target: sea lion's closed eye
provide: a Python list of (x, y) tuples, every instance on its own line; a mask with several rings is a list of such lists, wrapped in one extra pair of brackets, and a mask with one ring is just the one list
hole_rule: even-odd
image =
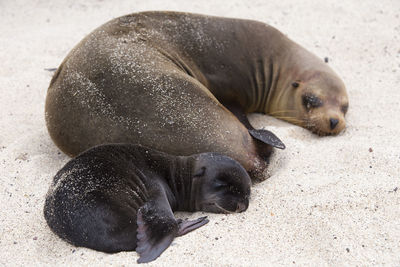
[(323, 105), (323, 101), (321, 99), (316, 96), (312, 94), (309, 93), (302, 96), (303, 105), (308, 109), (321, 107)]

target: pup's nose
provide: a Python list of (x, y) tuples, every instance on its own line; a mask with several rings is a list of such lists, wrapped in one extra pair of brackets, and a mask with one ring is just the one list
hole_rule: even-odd
[(337, 125), (339, 121), (337, 119), (331, 118), (330, 119), (330, 127), (332, 131)]
[(247, 205), (244, 203), (240, 203), (240, 201), (237, 205), (236, 213), (237, 212), (242, 212), (246, 210), (247, 209)]

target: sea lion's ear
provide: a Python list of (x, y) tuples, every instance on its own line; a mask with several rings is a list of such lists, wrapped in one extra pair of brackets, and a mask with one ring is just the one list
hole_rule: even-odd
[(262, 142), (277, 148), (281, 149), (285, 149), (285, 145), (284, 144), (276, 135), (271, 132), (267, 130), (261, 129), (251, 129), (249, 130), (248, 130), (252, 137)]
[(298, 80), (294, 81), (291, 85), (293, 86), (291, 87), (298, 88), (300, 86), (301, 82), (300, 80)]
[(204, 166), (202, 167), (197, 170), (195, 170), (193, 177), (199, 177), (204, 176), (204, 175), (206, 171), (206, 167)]

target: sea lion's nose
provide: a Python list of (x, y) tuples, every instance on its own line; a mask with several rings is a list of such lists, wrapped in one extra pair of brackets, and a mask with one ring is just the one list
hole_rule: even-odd
[(332, 131), (337, 125), (339, 121), (337, 120), (339, 119), (330, 118), (330, 127)]
[(235, 212), (244, 212), (246, 209), (247, 211), (247, 209), (249, 205), (249, 201), (248, 197), (246, 197), (243, 202), (239, 202), (237, 203), (237, 207)]
[(239, 212), (238, 213), (245, 211), (247, 208), (246, 204), (238, 202), (240, 203), (237, 204), (237, 208), (235, 212)]

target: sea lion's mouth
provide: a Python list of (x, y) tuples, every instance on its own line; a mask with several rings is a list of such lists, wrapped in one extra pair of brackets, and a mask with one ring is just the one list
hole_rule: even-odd
[(202, 206), (202, 210), (205, 211), (216, 213), (223, 213), (228, 214), (239, 213), (244, 211), (247, 209), (246, 205), (242, 203), (238, 203), (235, 211), (231, 211), (224, 208), (219, 205), (218, 203), (214, 202), (210, 202), (206, 203), (203, 203)]
[(226, 209), (225, 209), (215, 202), (208, 202), (210, 203), (206, 203), (202, 204), (202, 210), (205, 211), (216, 213), (221, 213), (230, 214), (234, 213), (234, 211), (230, 211)]
[(318, 135), (319, 136), (333, 136), (337, 135), (345, 130), (343, 129), (345, 128), (338, 130), (333, 131), (331, 130), (325, 131), (320, 129), (319, 127), (315, 126), (311, 126), (309, 127), (305, 127), (308, 129), (313, 133)]
[(318, 128), (319, 127), (314, 126), (310, 126), (308, 127), (309, 126), (305, 127), (308, 129), (313, 133), (319, 136), (327, 136), (334, 135), (334, 133), (328, 132), (323, 131)]
[(304, 125), (303, 127), (309, 130), (313, 133), (319, 136), (330, 136), (337, 135), (344, 130), (344, 127), (342, 126), (337, 127), (333, 129), (329, 129), (328, 122), (324, 122), (319, 119), (307, 118), (305, 119), (304, 120)]

